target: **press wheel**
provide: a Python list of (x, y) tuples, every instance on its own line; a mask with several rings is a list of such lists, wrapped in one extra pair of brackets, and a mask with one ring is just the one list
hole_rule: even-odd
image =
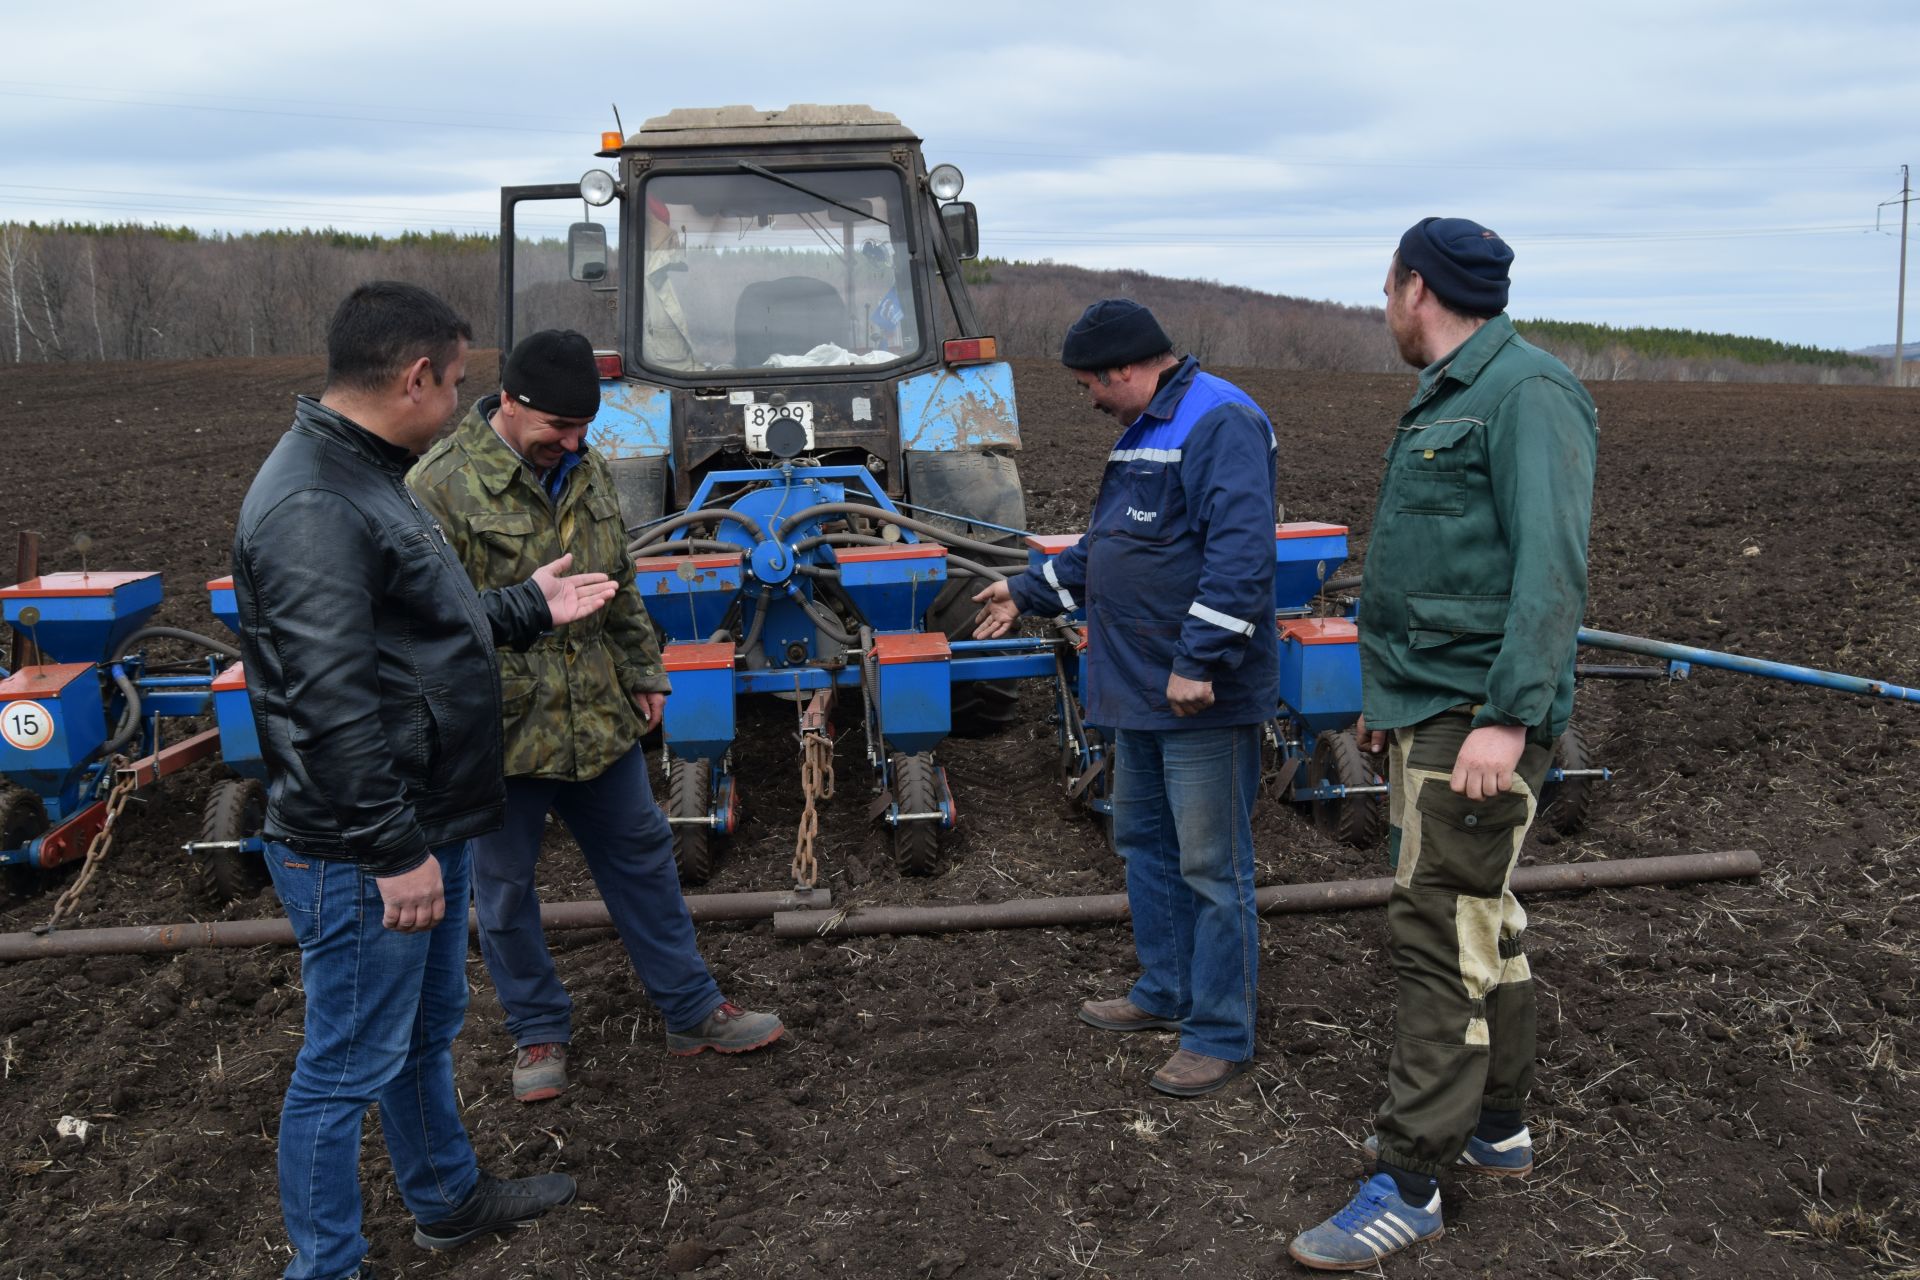
[[(671, 829), (673, 854), (681, 883), (689, 885), (705, 884), (717, 868), (719, 852), (716, 834), (710, 825), (676, 822)], [(667, 812), (673, 819), (692, 818), (705, 819), (710, 816), (712, 764), (705, 760), (688, 760), (675, 758), (671, 762)]]
[[(903, 813), (928, 813), (939, 808), (937, 780), (932, 756), (927, 752), (911, 755), (896, 754), (891, 757), (892, 791), (898, 810)], [(898, 822), (893, 827), (893, 852), (895, 867), (900, 874), (914, 876), (932, 875), (937, 865), (940, 824), (937, 820), (918, 819)]]
[[(204, 810), (200, 838), (203, 842), (227, 844), (262, 835), (267, 797), (263, 783), (255, 779), (229, 779), (214, 785)], [(271, 880), (261, 854), (228, 848), (206, 851), (197, 855), (194, 873), (202, 895), (216, 906), (222, 907), (255, 894)]]
[[(1311, 802), (1316, 826), (1329, 837), (1355, 848), (1366, 849), (1376, 844), (1387, 834), (1388, 808), (1384, 796), (1369, 794)], [(1349, 730), (1329, 730), (1319, 734), (1307, 772), (1309, 788), (1324, 780), (1345, 787), (1376, 786), (1384, 780), (1377, 776)]]
[[(1547, 783), (1543, 788), (1538, 807), (1537, 821), (1561, 836), (1573, 836), (1585, 827), (1596, 795), (1595, 780), (1590, 778), (1576, 778)], [(1570, 723), (1556, 743), (1552, 765), (1560, 770), (1585, 770), (1593, 767), (1584, 738), (1577, 725)]]

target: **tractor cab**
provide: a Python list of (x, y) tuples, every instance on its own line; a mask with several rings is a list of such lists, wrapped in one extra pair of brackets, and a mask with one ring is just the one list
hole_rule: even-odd
[[(627, 522), (636, 529), (685, 508), (707, 474), (776, 462), (768, 431), (796, 440), (798, 462), (866, 468), (883, 491), (996, 540), (1025, 523), (1014, 452), (1020, 445), (1011, 372), (979, 325), (959, 267), (979, 247), (975, 208), (959, 199), (962, 176), (949, 164), (927, 170), (918, 138), (892, 115), (862, 106), (798, 105), (773, 112), (740, 107), (674, 111), (647, 121), (632, 135), (604, 134), (599, 156), (614, 163), (565, 186), (506, 188), (502, 200), (502, 348), (539, 327), (570, 327), (588, 333), (600, 354), (604, 388), (591, 440), (613, 468)], [(564, 225), (556, 213), (584, 215)]]

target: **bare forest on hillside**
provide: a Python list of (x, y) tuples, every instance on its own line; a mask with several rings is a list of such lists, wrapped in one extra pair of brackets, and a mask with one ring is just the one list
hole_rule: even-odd
[[(163, 228), (38, 226), (0, 223), (0, 366), (85, 361), (317, 354), (332, 307), (355, 283), (374, 278), (402, 278), (439, 292), (472, 322), (479, 347), (496, 345), (499, 331), (497, 239), (436, 233), (384, 238), (329, 231), (277, 232), (224, 237)], [(982, 326), (1012, 357), (1051, 358), (1060, 336), (1087, 303), (1100, 297), (1130, 296), (1153, 308), (1178, 346), (1214, 366), (1306, 371), (1393, 372), (1401, 368), (1376, 308), (1306, 300), (1213, 282), (1060, 265), (982, 261), (965, 267)], [(1886, 381), (1884, 361), (1845, 364), (1653, 353), (1624, 335), (1582, 342), (1530, 332), (1584, 380), (1876, 383)], [(541, 323), (587, 324), (572, 313), (605, 309), (591, 295), (546, 271), (540, 285)], [(539, 259), (565, 261), (550, 244), (522, 246)]]

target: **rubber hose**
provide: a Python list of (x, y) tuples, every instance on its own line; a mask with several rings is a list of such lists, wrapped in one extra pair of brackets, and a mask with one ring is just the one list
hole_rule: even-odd
[[(1005, 581), (1008, 575), (1000, 569), (984, 565), (970, 559), (948, 554), (947, 563), (972, 575), (997, 581)], [(838, 580), (841, 571), (821, 566), (801, 565), (796, 567), (797, 571), (807, 575)], [(875, 543), (885, 541), (880, 539), (862, 539), (862, 541)]]
[(707, 539), (691, 539), (652, 544), (642, 547), (630, 548), (629, 554), (636, 557), (643, 557), (711, 553), (742, 553), (745, 549), (737, 544)]
[[(897, 546), (902, 544), (877, 536), (845, 532), (841, 533), (815, 535), (794, 544), (795, 553), (803, 552), (819, 545)], [(1028, 554), (1025, 550), (1002, 547), (994, 548), (1000, 556), (1009, 559), (1025, 560)]]
[(817, 516), (829, 514), (859, 514), (921, 533), (946, 546), (963, 548), (980, 554), (1003, 555), (1010, 549), (990, 543), (956, 535), (925, 522), (868, 505), (851, 503), (826, 503), (803, 509), (788, 517), (777, 526), (776, 537), (784, 537), (785, 531)]
[[(900, 545), (882, 538), (855, 534), (818, 535), (794, 544), (796, 555), (818, 545), (867, 545), (890, 546)], [(956, 556), (949, 552), (947, 559), (949, 565), (962, 569), (975, 576), (1004, 581), (1009, 575), (1001, 569), (990, 567), (964, 557)]]
[(121, 723), (113, 738), (97, 748), (89, 759), (99, 759), (109, 756), (134, 737), (138, 732), (141, 721), (142, 704), (138, 688), (116, 661), (111, 670), (112, 676), (126, 698), (126, 706)]
[(152, 626), (138, 629), (125, 638), (109, 658), (109, 662), (118, 662), (128, 654), (139, 640), (155, 637), (185, 640), (196, 644), (222, 657), (236, 661), (242, 659), (242, 654), (226, 643), (195, 632), (167, 626)]
[[(227, 644), (196, 632), (167, 626), (152, 626), (137, 629), (122, 640), (108, 659), (109, 667), (117, 665), (140, 640), (151, 638), (170, 638), (188, 641), (230, 660), (238, 661), (243, 656)], [(138, 732), (141, 720), (142, 701), (138, 689), (122, 670), (113, 671), (113, 677), (126, 699), (126, 708), (121, 722), (112, 738), (95, 750), (89, 759), (99, 759), (111, 754), (133, 738)]]
[(742, 653), (749, 651), (759, 642), (773, 593), (771, 585), (762, 587), (757, 597), (754, 618), (740, 646)]
[(756, 542), (764, 541), (767, 535), (752, 518), (729, 508), (703, 508), (682, 513), (653, 526), (645, 535), (630, 542), (628, 549), (630, 554), (638, 553), (641, 549), (658, 541), (668, 532), (692, 524), (723, 520), (739, 524), (753, 536)]

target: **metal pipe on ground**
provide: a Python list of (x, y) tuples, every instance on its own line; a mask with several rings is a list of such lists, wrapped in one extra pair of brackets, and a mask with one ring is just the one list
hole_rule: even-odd
[[(295, 941), (290, 923), (282, 916), (267, 919), (205, 922), (78, 930), (57, 930), (46, 934), (26, 933), (0, 934), (0, 961), (25, 960), (66, 956), (163, 953), (202, 948), (241, 948), (268, 945), (290, 945)], [(694, 923), (766, 919), (784, 911), (814, 911), (832, 906), (831, 892), (827, 889), (694, 895), (685, 898)], [(560, 931), (611, 926), (610, 916), (603, 901), (589, 900), (543, 904), (540, 910), (543, 929)], [(473, 913), (469, 912), (469, 932), (478, 927)]]
[[(903, 933), (931, 933), (1118, 922), (1130, 917), (1126, 895), (1116, 894), (928, 907), (881, 907), (843, 911), (791, 911), (774, 915), (774, 936), (793, 939)], [(1759, 874), (1760, 862), (1754, 850), (1738, 850), (1713, 853), (1524, 867), (1515, 870), (1511, 884), (1516, 895), (1641, 885), (1672, 884), (1749, 877)], [(1385, 905), (1394, 882), (1391, 876), (1353, 880), (1265, 886), (1256, 891), (1256, 908), (1262, 915), (1357, 909)]]

